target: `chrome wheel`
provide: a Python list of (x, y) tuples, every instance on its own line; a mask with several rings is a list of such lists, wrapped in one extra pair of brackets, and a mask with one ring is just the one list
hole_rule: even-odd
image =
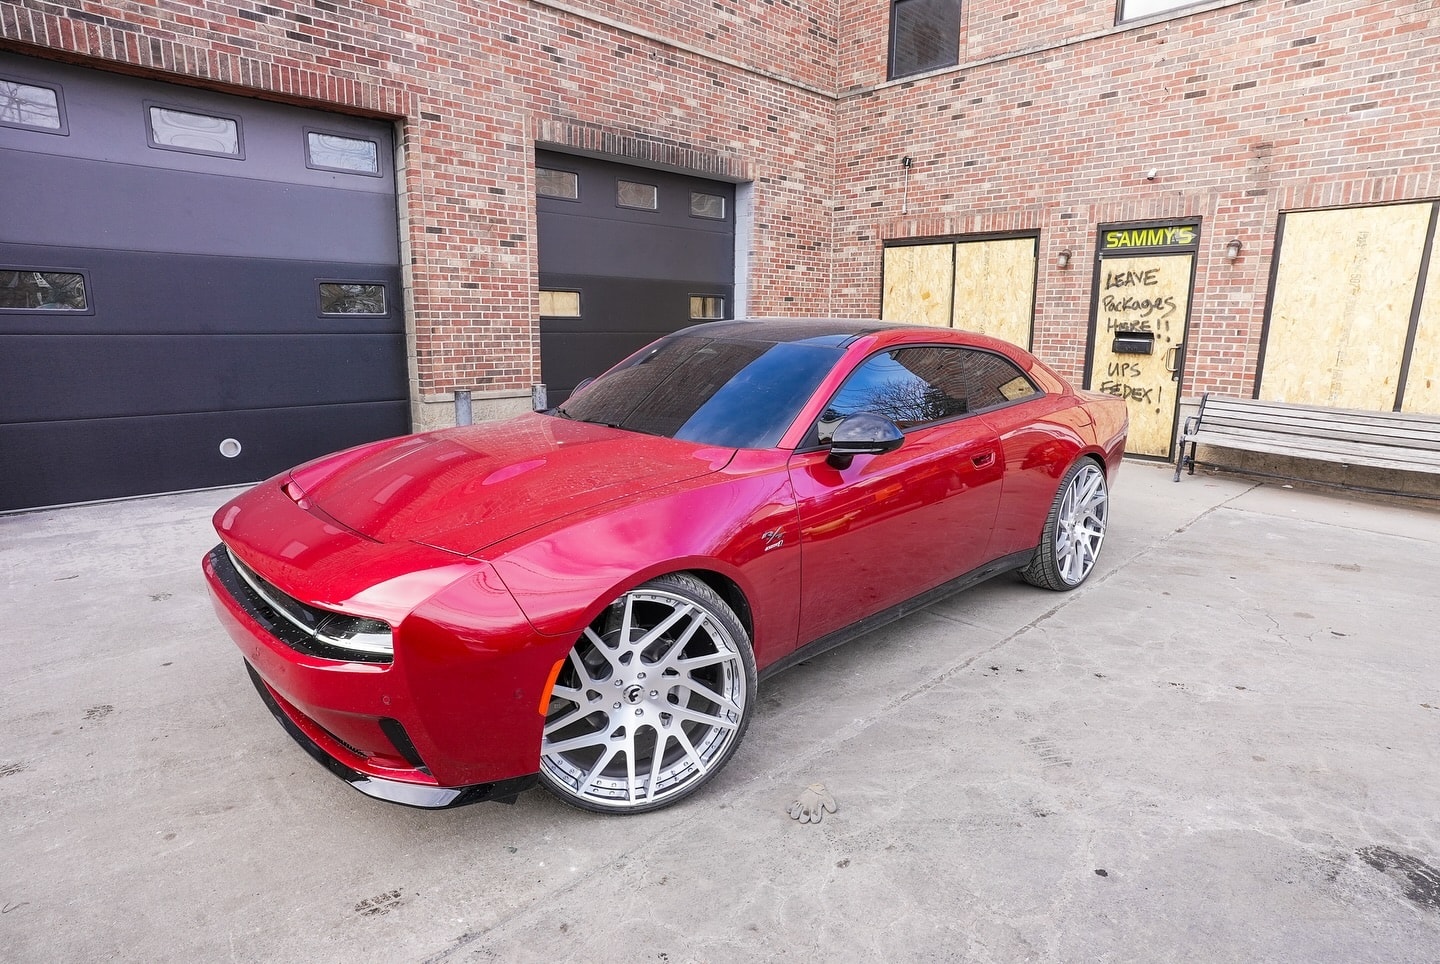
[(748, 721), (756, 673), (746, 630), (719, 596), (699, 580), (681, 574), (659, 578), (623, 595), (586, 629), (571, 651), (553, 689), (544, 725), (540, 772), (542, 784), (567, 803), (592, 811), (641, 812), (668, 805), (697, 790), (723, 766), (739, 743)]
[(1104, 473), (1094, 460), (1086, 458), (1072, 467), (1059, 488), (1044, 529), (1041, 542), (1032, 561), (1021, 573), (1032, 584), (1056, 590), (1072, 589), (1080, 585), (1093, 569), (1104, 539), (1108, 518), (1108, 491)]

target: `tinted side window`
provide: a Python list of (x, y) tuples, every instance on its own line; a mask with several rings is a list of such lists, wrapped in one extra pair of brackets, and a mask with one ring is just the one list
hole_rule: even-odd
[(983, 351), (947, 346), (925, 346), (881, 352), (860, 364), (833, 398), (817, 423), (814, 442), (825, 444), (841, 420), (856, 413), (867, 412), (884, 416), (904, 430), (987, 409), (1039, 393), (1018, 367), (1003, 357)]
[(966, 364), (967, 397), (970, 410), (977, 411), (987, 409), (1040, 394), (1038, 390), (1016, 365), (1002, 356), (981, 351), (965, 350)]

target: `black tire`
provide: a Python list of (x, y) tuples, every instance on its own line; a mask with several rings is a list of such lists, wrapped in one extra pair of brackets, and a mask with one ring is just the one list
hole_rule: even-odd
[(558, 677), (548, 706), (541, 748), (540, 783), (566, 804), (585, 810), (606, 813), (643, 813), (674, 804), (706, 785), (734, 754), (749, 724), (756, 688), (756, 668), (749, 634), (724, 600), (701, 580), (687, 574), (670, 574), (647, 582), (617, 599), (581, 634)]
[(1058, 488), (1043, 529), (1040, 543), (1031, 561), (1020, 573), (1032, 585), (1057, 591), (1069, 591), (1081, 585), (1093, 570), (1108, 525), (1108, 488), (1103, 469), (1096, 460), (1086, 457), (1076, 462), (1067, 472)]

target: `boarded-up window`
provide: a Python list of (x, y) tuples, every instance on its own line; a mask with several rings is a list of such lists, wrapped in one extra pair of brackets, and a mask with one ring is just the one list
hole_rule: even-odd
[(1027, 348), (1031, 346), (1036, 268), (1036, 237), (984, 238), (926, 244), (888, 246), (885, 250), (882, 316), (887, 321), (961, 328), (988, 334)]
[[(1434, 204), (1422, 203), (1284, 214), (1275, 278), (1264, 342), (1259, 395), (1262, 399), (1373, 411), (1393, 411), (1401, 394), (1407, 343), (1415, 319), (1421, 267)], [(1412, 373), (1419, 378), (1435, 352), (1432, 324), (1424, 345), (1416, 338), (1419, 365), (1411, 364)], [(1430, 405), (1421, 391), (1413, 401)]]

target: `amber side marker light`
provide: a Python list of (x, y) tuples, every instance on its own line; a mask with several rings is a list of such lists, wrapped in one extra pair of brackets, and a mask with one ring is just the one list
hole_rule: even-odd
[(538, 709), (539, 713), (542, 717), (546, 715), (552, 691), (561, 670), (567, 659), (562, 657), (553, 666), (543, 687)]

